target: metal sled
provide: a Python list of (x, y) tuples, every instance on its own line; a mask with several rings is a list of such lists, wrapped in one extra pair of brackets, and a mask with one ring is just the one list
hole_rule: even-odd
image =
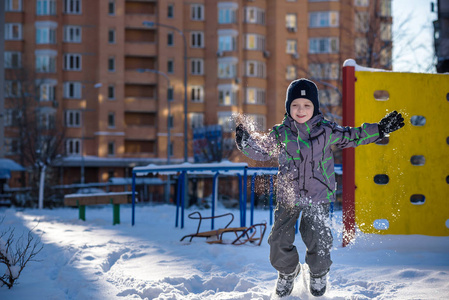
[[(231, 243), (231, 244), (236, 245), (242, 245), (248, 242), (257, 246), (261, 245), (266, 229), (266, 222), (253, 225), (249, 227), (228, 227), (234, 221), (234, 215), (231, 213), (227, 213), (222, 215), (218, 215), (213, 217), (205, 217), (201, 216), (200, 212), (196, 211), (188, 215), (189, 219), (198, 220), (198, 227), (196, 233), (187, 235), (183, 237), (180, 241), (182, 241), (186, 238), (190, 238), (190, 243), (194, 237), (199, 237), (206, 238), (206, 242), (212, 244), (226, 244), (222, 237), (226, 233), (234, 233), (235, 236)], [(223, 228), (215, 230), (200, 232), (201, 224), (203, 220), (212, 219), (223, 217), (227, 216), (231, 216), (230, 220), (227, 225)]]

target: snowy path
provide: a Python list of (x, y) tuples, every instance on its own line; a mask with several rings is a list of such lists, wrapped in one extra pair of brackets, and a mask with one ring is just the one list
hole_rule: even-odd
[[(136, 226), (130, 226), (130, 207), (121, 207), (122, 223), (113, 227), (111, 207), (87, 208), (87, 222), (77, 220), (77, 209), (35, 210), (18, 211), (11, 209), (0, 211), (0, 215), (6, 214), (3, 226), (15, 226), (18, 231), (30, 228), (39, 221), (37, 232), (43, 234), (44, 249), (38, 257), (42, 262), (30, 262), (19, 280), (19, 284), (9, 291), (6, 287), (0, 288), (0, 299), (204, 299), (270, 299), (276, 279), (276, 273), (271, 266), (268, 259), (269, 248), (265, 237), (262, 247), (222, 245), (209, 245), (199, 238), (190, 243), (178, 241), (182, 236), (195, 231), (195, 224), (186, 218), (186, 229), (174, 228), (174, 206), (139, 206), (136, 216)], [(449, 237), (359, 235), (355, 244), (346, 248), (341, 247), (341, 225), (337, 214), (334, 223), (335, 242), (332, 256), (334, 263), (331, 270), (328, 294), (318, 299), (449, 299)], [(306, 288), (308, 277), (303, 271), (297, 281), (292, 295), (285, 299), (317, 299), (310, 295)], [(257, 222), (268, 219), (268, 211), (257, 211), (255, 218)], [(303, 262), (304, 247), (298, 238), (297, 244)], [(205, 223), (206, 229), (210, 228), (210, 223)]]

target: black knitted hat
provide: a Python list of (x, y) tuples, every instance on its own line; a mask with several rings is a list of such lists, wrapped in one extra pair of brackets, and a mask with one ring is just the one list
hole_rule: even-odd
[(313, 116), (319, 114), (319, 106), (318, 89), (315, 83), (305, 78), (301, 78), (291, 82), (287, 90), (286, 95), (285, 108), (288, 115), (290, 116), (290, 108), (291, 104), (295, 99), (300, 98), (305, 98), (309, 100), (313, 103), (314, 107), (314, 111)]

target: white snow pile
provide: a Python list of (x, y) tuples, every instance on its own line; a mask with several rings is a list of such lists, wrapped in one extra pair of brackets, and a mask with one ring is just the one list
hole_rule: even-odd
[[(42, 234), (43, 249), (36, 258), (40, 262), (30, 262), (22, 272), (17, 284), (11, 289), (0, 287), (0, 300), (30, 299), (223, 299), (278, 299), (273, 294), (277, 274), (269, 262), (268, 229), (261, 246), (210, 245), (200, 238), (194, 239), (191, 243), (179, 241), (182, 236), (195, 232), (197, 223), (187, 218), (190, 209), (186, 211), (185, 229), (175, 228), (175, 207), (168, 205), (153, 206), (145, 205), (138, 206), (136, 210), (136, 226), (131, 226), (131, 206), (121, 205), (121, 225), (112, 226), (112, 206), (86, 207), (86, 222), (77, 219), (78, 209), (69, 208), (49, 210), (24, 210), (8, 209), (0, 210), (0, 216), (5, 215), (5, 225), (14, 227), (17, 232), (26, 231), (38, 224), (35, 233)], [(321, 299), (449, 299), (449, 237), (435, 237), (416, 235), (371, 235), (358, 233), (355, 244), (345, 248), (341, 248), (341, 211), (333, 216), (334, 249), (332, 253), (333, 263), (328, 281), (328, 291)], [(296, 281), (292, 295), (285, 299), (315, 299), (308, 291), (308, 272), (302, 272)], [(268, 210), (256, 210), (254, 219), (255, 223), (270, 219)], [(232, 226), (238, 226), (240, 212), (219, 207), (216, 214), (232, 211), (236, 217)], [(303, 263), (305, 247), (298, 234), (296, 242)], [(210, 230), (210, 222), (203, 222), (204, 230)], [(201, 210), (203, 216), (211, 215), (209, 210)], [(217, 220), (215, 228), (221, 226)]]

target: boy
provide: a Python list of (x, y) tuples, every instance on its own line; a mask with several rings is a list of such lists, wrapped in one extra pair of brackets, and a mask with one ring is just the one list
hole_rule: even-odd
[(289, 295), (292, 291), (294, 282), (301, 270), (298, 253), (294, 245), (295, 235), (295, 225), (301, 213), (300, 229), (301, 237), (307, 248), (305, 260), (310, 269), (310, 292), (315, 296), (322, 296), (326, 290), (326, 277), (332, 263), (330, 255), (333, 239), (329, 224), (329, 213), (330, 203), (334, 201), (336, 188), (334, 172), (334, 162), (331, 145), (341, 148), (354, 147), (374, 142), (404, 126), (402, 115), (395, 111), (387, 115), (377, 124), (364, 124), (359, 128), (343, 127), (333, 122), (325, 120), (319, 109), (318, 89), (312, 81), (305, 79), (299, 79), (292, 82), (287, 89), (285, 105), (286, 113), (282, 124), (274, 126), (270, 134), (258, 140), (251, 136), (241, 123), (236, 127), (236, 145), (247, 156), (253, 159), (263, 161), (276, 157), (279, 163), (279, 171), (277, 177), (277, 206), (275, 212), (275, 221), (268, 239), (270, 247), (270, 262), (278, 272), (276, 294), (281, 297)]

